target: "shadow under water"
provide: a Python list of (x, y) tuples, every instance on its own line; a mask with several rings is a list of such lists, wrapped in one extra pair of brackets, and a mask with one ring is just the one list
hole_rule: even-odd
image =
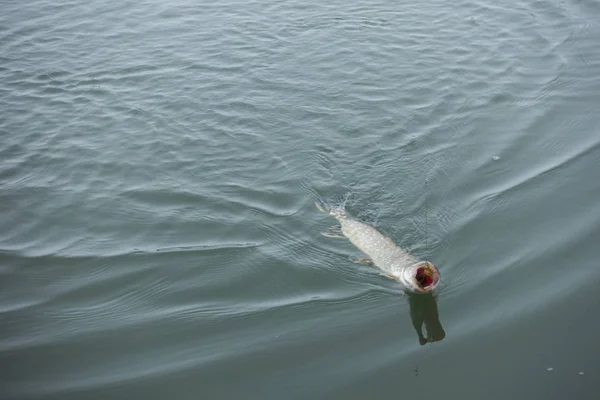
[[(419, 342), (422, 345), (443, 340), (445, 336), (445, 332), (440, 322), (439, 317), (436, 298), (433, 294), (419, 294), (409, 293), (408, 298), (410, 309), (410, 315), (413, 326), (418, 334)], [(426, 335), (423, 332), (423, 325), (425, 325)]]

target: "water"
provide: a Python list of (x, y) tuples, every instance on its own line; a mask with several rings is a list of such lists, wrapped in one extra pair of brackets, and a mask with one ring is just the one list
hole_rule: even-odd
[[(1, 399), (362, 399), (366, 398), (531, 399), (595, 399), (600, 388), (597, 344), (599, 331), (600, 155), (600, 4), (595, 0), (417, 2), (365, 1), (135, 2), (31, 0), (3, 2), (0, 17), (0, 349)], [(349, 194), (348, 209), (354, 215), (374, 223), (417, 257), (435, 262), (443, 276), (436, 298), (404, 296), (397, 284), (348, 259), (359, 254), (349, 243), (318, 235), (333, 221), (314, 209), (315, 199), (333, 201)]]

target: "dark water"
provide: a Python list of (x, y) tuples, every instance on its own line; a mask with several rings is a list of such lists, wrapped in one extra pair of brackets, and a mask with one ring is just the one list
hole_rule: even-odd
[[(251, 1), (3, 1), (0, 20), (0, 399), (597, 399), (599, 384), (600, 226), (600, 3), (594, 0), (508, 1)], [(349, 211), (373, 223), (420, 259), (431, 259), (444, 277), (436, 297), (406, 297), (395, 283), (348, 259), (358, 253), (350, 244), (318, 235), (333, 221), (313, 208), (316, 199), (333, 201), (349, 194)]]

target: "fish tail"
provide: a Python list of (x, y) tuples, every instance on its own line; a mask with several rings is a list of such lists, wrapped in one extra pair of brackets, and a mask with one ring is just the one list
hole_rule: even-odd
[(330, 208), (327, 204), (322, 201), (316, 201), (315, 204), (318, 210), (326, 214), (329, 214), (330, 210)]
[(321, 212), (334, 216), (336, 218), (343, 217), (346, 215), (345, 208), (345, 202), (342, 204), (338, 206), (333, 207), (326, 203), (322, 201), (317, 201), (316, 200), (315, 205)]

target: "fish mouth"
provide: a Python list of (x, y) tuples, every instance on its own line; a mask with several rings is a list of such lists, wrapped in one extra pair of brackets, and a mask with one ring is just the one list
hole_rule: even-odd
[(416, 285), (416, 289), (418, 292), (425, 293), (432, 292), (440, 281), (440, 274), (438, 270), (432, 263), (426, 261), (419, 263), (415, 266), (414, 280)]

